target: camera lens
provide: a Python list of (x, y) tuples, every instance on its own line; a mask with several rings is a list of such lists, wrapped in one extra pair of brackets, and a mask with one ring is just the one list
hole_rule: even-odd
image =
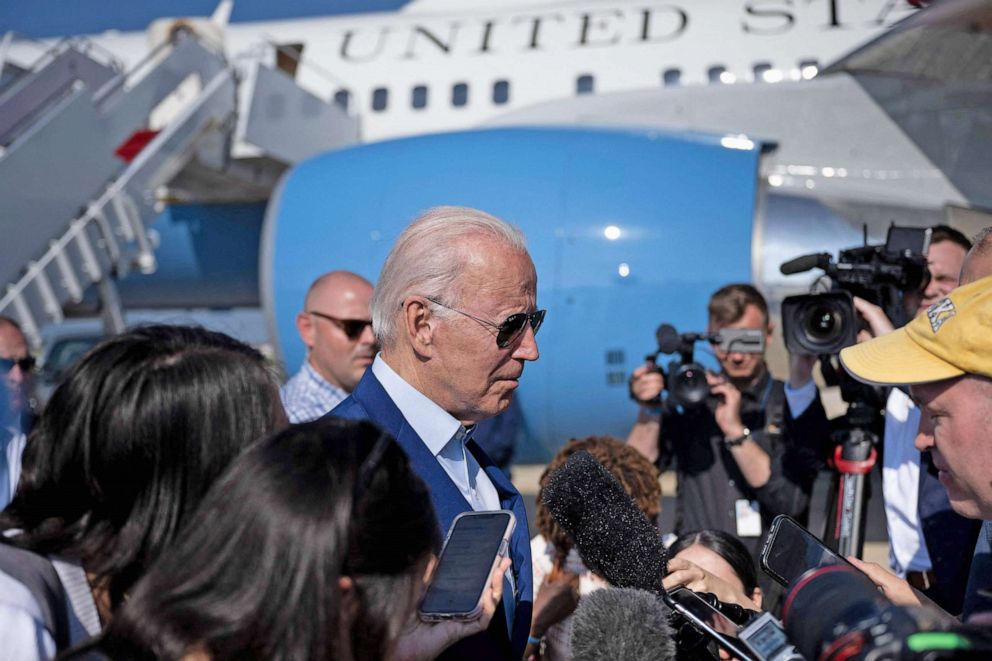
[(804, 326), (810, 339), (817, 342), (831, 342), (842, 329), (842, 320), (834, 306), (828, 305), (811, 306), (807, 314)]
[(707, 381), (705, 368), (697, 363), (692, 363), (678, 367), (673, 376), (669, 391), (679, 405), (690, 407), (701, 405), (706, 399), (709, 394), (709, 386)]
[(808, 341), (814, 345), (822, 345), (833, 344), (844, 333), (844, 314), (832, 301), (823, 301), (808, 306), (802, 315), (801, 326)]

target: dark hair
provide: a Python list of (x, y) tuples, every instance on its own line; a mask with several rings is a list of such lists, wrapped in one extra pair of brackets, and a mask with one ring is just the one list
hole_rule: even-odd
[(111, 338), (93, 348), (69, 372), (53, 394), (26, 445), (23, 472), (15, 498), (0, 516), (0, 530), (15, 532), (6, 541), (41, 554), (61, 553), (77, 557), (115, 606), (188, 519), (211, 484), (243, 448), (272, 432), (282, 420), (275, 377), (258, 351), (223, 334), (194, 327), (148, 326)]
[(208, 494), (187, 529), (137, 585), (96, 646), (113, 658), (179, 658), (193, 649), (202, 649), (214, 659), (334, 659), (339, 657), (340, 577), (347, 575), (353, 579), (361, 607), (351, 630), (351, 646), (355, 658), (384, 658), (409, 613), (429, 556), (440, 535), (428, 490), (394, 440), (371, 423), (329, 417), (291, 427), (244, 453)]
[(767, 302), (760, 292), (752, 285), (744, 283), (736, 283), (724, 286), (711, 295), (708, 306), (708, 312), (711, 322), (722, 326), (736, 322), (743, 316), (748, 305), (753, 305), (759, 309), (767, 324), (769, 317)]
[(931, 245), (942, 242), (949, 241), (961, 246), (966, 252), (970, 250), (972, 246), (972, 242), (961, 232), (947, 225), (936, 225), (931, 227), (932, 232), (930, 242)]
[(720, 530), (710, 529), (686, 533), (678, 537), (668, 548), (668, 557), (673, 557), (690, 546), (700, 545), (717, 554), (728, 563), (743, 583), (744, 592), (749, 596), (758, 586), (757, 574), (753, 559), (747, 549), (740, 540), (730, 534)]
[(572, 546), (572, 540), (553, 518), (543, 500), (543, 491), (551, 474), (577, 452), (586, 451), (607, 469), (636, 503), (640, 509), (651, 522), (657, 525), (656, 519), (661, 509), (661, 489), (658, 470), (636, 450), (611, 436), (592, 436), (581, 439), (572, 439), (557, 452), (540, 477), (537, 499), (536, 528), (556, 548), (556, 561), (563, 563)]

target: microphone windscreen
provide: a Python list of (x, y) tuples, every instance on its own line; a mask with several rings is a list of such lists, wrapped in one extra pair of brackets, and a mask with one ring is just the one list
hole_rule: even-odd
[(675, 633), (669, 621), (670, 609), (651, 593), (635, 589), (608, 588), (595, 591), (581, 598), (572, 619), (571, 651), (573, 661), (598, 661), (604, 659), (622, 659), (626, 661), (668, 661), (677, 657)]
[(656, 592), (662, 589), (661, 580), (665, 573), (666, 551), (660, 539), (659, 531), (646, 517), (616, 479), (589, 452), (581, 451), (575, 453), (560, 467), (550, 475), (542, 491), (544, 503), (555, 520), (570, 537), (585, 565), (616, 587), (629, 587)]
[(814, 268), (818, 267), (823, 256), (821, 253), (805, 255), (793, 259), (781, 264), (780, 269), (781, 274), (786, 275), (790, 275), (808, 271)]
[(681, 339), (675, 328), (669, 324), (661, 324), (656, 331), (656, 338), (659, 353), (670, 354), (679, 351), (681, 344)]

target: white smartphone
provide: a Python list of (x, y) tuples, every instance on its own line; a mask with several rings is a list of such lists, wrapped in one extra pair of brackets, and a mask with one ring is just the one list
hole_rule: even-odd
[(484, 594), (494, 568), (507, 553), (512, 532), (515, 526), (515, 517), (509, 509), (478, 512), (465, 512), (455, 518), (448, 533), (432, 576), (418, 610), (421, 618), (426, 621), (459, 620), (473, 620), (481, 614)]

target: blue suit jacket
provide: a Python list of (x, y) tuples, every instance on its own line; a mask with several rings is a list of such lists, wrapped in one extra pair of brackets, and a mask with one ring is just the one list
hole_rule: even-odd
[[(523, 654), (530, 628), (533, 594), (533, 581), (527, 516), (522, 497), (502, 472), (476, 444), (470, 441), (467, 446), (496, 488), (503, 509), (512, 510), (516, 518), (516, 526), (511, 539), (510, 554), (516, 586), (516, 594), (513, 621), (509, 621), (508, 603), (497, 611), (487, 631), (463, 640), (447, 650), (440, 658), (466, 658), (477, 659), (510, 658), (519, 659)], [(414, 470), (428, 484), (443, 538), (457, 514), (473, 509), (418, 435), (408, 423), (373, 373), (369, 368), (350, 396), (327, 415), (353, 419), (371, 420), (390, 433), (406, 453)], [(508, 583), (504, 581), (504, 603), (512, 596)]]

